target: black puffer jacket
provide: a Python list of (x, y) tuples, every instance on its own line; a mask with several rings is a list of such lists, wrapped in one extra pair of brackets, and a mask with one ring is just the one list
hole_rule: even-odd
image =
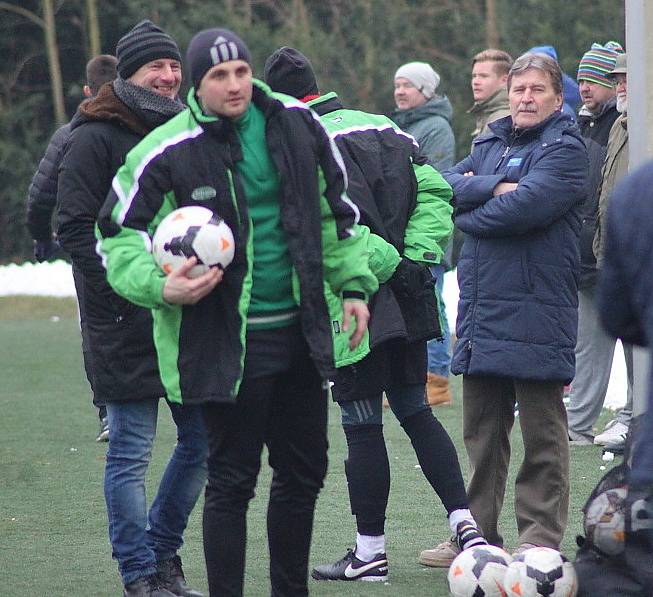
[(106, 280), (106, 274), (96, 250), (95, 223), (100, 209), (110, 188), (113, 176), (124, 161), (126, 155), (150, 130), (115, 94), (111, 85), (103, 86), (98, 96), (80, 107), (80, 118), (73, 122), (59, 173), (58, 196), (59, 205), (58, 222), (58, 240), (72, 259), (80, 305), (81, 324), (87, 332), (93, 364), (93, 386), (97, 397), (105, 401), (157, 398), (165, 393), (160, 381), (152, 335), (152, 319), (149, 311), (134, 305), (115, 293)]
[(609, 133), (613, 123), (619, 115), (616, 109), (616, 100), (613, 99), (606, 103), (599, 114), (595, 115), (583, 108), (580, 112), (577, 120), (581, 134), (587, 146), (589, 160), (588, 196), (582, 208), (581, 251), (581, 268), (580, 289), (595, 286), (597, 279), (596, 259), (593, 250), (593, 240), (596, 233), (598, 218), (598, 190), (601, 179), (601, 172), (606, 154), (606, 149)]
[(51, 221), (56, 204), (58, 172), (63, 155), (63, 151), (71, 130), (71, 122), (56, 130), (50, 141), (33, 177), (28, 190), (26, 218), (26, 223), (32, 238), (37, 241), (46, 241), (52, 237), (52, 226)]

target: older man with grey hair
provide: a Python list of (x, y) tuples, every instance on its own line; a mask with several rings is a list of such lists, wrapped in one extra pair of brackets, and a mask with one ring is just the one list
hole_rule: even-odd
[[(558, 549), (566, 527), (569, 493), (569, 452), (563, 386), (573, 378), (577, 320), (580, 218), (580, 207), (586, 196), (589, 157), (577, 127), (563, 111), (561, 68), (551, 57), (529, 53), (515, 60), (507, 80), (510, 115), (490, 124), (491, 133), (475, 139), (472, 153), (443, 175), (454, 189), (455, 223), (466, 234), (458, 265), (460, 296), (452, 372), (463, 375), (464, 439), (470, 463), (469, 506), (489, 543), (504, 546), (497, 522), (503, 505), (510, 455), (510, 435), (517, 403), (525, 454), (515, 482), (515, 502), (519, 552), (537, 545)], [(449, 541), (422, 555), (421, 560), (451, 561), (457, 550)]]

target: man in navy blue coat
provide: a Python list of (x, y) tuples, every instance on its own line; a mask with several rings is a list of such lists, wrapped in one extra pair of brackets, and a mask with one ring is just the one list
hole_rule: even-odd
[[(608, 206), (604, 238), (604, 261), (599, 276), (597, 307), (604, 327), (610, 335), (633, 344), (650, 347), (653, 339), (653, 236), (650, 232), (650, 224), (653, 220), (653, 202), (650, 197), (653, 184), (653, 162), (648, 162), (622, 181), (616, 188)], [(648, 391), (648, 405), (634, 439), (631, 469), (628, 481), (627, 509), (628, 514), (625, 556), (626, 565), (648, 589), (647, 596), (653, 589), (653, 574), (650, 563), (653, 544), (653, 415), (653, 367), (649, 369)]]
[(460, 296), (452, 372), (463, 376), (464, 438), (472, 472), (468, 489), (469, 506), (490, 544), (504, 545), (497, 523), (503, 503), (510, 453), (510, 434), (517, 402), (525, 451), (524, 460), (516, 478), (515, 503), (520, 552), (534, 545), (559, 548), (567, 522), (569, 455), (566, 414), (563, 402), (563, 386), (573, 378), (577, 322), (577, 291), (579, 272), (580, 205), (586, 198), (588, 156), (577, 127), (562, 111), (562, 80), (559, 65), (547, 55), (525, 54), (514, 62), (507, 81), (511, 116), (490, 123), (491, 132), (475, 139), (471, 155), (443, 174), (454, 190), (455, 223), (466, 234), (458, 265)]

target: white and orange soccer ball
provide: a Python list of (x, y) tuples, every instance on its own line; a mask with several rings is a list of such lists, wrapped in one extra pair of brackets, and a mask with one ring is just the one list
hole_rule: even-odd
[(513, 558), (513, 562), (509, 565), (504, 578), (505, 595), (509, 597), (576, 597), (578, 584), (576, 573), (572, 564), (559, 552), (553, 549), (544, 547), (536, 547), (527, 550)]
[(584, 529), (587, 540), (592, 547), (600, 552), (609, 556), (614, 556), (623, 553), (625, 544), (625, 508), (624, 503), (627, 492), (626, 487), (615, 487), (602, 492), (595, 497), (590, 503), (584, 518)]
[(488, 545), (481, 545), (462, 551), (453, 561), (448, 572), (448, 579), (450, 592), (453, 597), (475, 597), (481, 595), (485, 597), (504, 597), (503, 581), (508, 566), (512, 560), (511, 556), (499, 547)]
[(201, 206), (186, 206), (172, 211), (159, 223), (152, 240), (152, 252), (156, 262), (166, 274), (176, 270), (189, 258), (195, 256), (198, 262), (189, 272), (189, 277), (196, 277), (206, 272), (211, 266), (218, 266), (224, 269), (233, 261), (235, 246), (233, 234), (229, 226), (209, 209)]

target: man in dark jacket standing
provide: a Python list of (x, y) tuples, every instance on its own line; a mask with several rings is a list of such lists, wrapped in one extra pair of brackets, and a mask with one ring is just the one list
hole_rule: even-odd
[[(266, 84), (253, 79), (250, 51), (239, 37), (227, 29), (208, 29), (194, 36), (186, 53), (193, 84), (188, 96), (188, 109), (149, 135), (128, 154), (99, 217), (109, 282), (126, 297), (153, 308), (157, 349), (169, 399), (202, 407), (209, 439), (208, 474), (203, 521), (204, 543), (210, 594), (223, 597), (241, 596), (244, 588), (247, 508), (255, 490), (263, 446), (267, 445), (273, 473), (267, 515), (272, 596), (307, 596), (308, 562), (315, 504), (327, 467), (327, 405), (325, 380), (333, 373), (332, 324), (345, 331), (352, 350), (365, 338), (369, 315), (366, 302), (379, 285), (369, 268), (365, 241), (356, 224), (360, 213), (347, 195), (342, 158), (312, 111), (292, 97), (272, 92)], [(235, 258), (224, 271), (214, 267), (197, 279), (186, 276), (195, 258), (166, 276), (153, 260), (149, 239), (160, 218), (180, 206), (201, 204), (219, 214), (234, 232)], [(343, 321), (331, 322), (325, 296), (326, 286), (341, 302)]]
[(165, 122), (184, 108), (177, 96), (181, 82), (181, 56), (177, 45), (166, 33), (149, 21), (143, 21), (121, 38), (117, 45), (118, 77), (112, 84), (103, 87), (97, 97), (80, 106), (80, 118), (74, 122), (61, 167), (57, 194), (59, 203), (58, 236), (63, 247), (71, 257), (78, 282), (78, 299), (92, 360), (93, 387), (98, 396), (106, 402), (110, 432), (105, 473), (105, 494), (113, 556), (118, 562), (126, 596), (197, 596), (201, 594), (186, 585), (177, 551), (181, 547), (188, 518), (205, 484), (207, 444), (200, 407), (168, 403), (177, 428), (178, 441), (148, 513), (145, 492), (145, 479), (156, 429), (159, 399), (166, 394), (160, 380), (153, 340), (152, 318), (149, 310), (138, 307), (116, 294), (109, 285), (100, 257), (96, 252), (95, 224), (101, 207), (111, 187), (111, 180), (130, 149), (150, 131)]
[[(34, 254), (37, 261), (42, 262), (56, 257), (60, 250), (58, 242), (52, 236), (52, 219), (57, 203), (57, 191), (59, 172), (65, 146), (69, 138), (74, 121), (81, 116), (78, 111), (71, 122), (59, 128), (52, 137), (33, 177), (28, 192), (26, 220), (28, 228), (34, 241)], [(115, 79), (117, 72), (117, 59), (110, 55), (100, 55), (91, 59), (86, 66), (86, 84), (82, 90), (86, 98), (91, 98), (97, 95), (102, 85)], [(93, 404), (97, 407), (101, 430), (95, 440), (99, 442), (108, 441), (109, 435), (108, 421), (105, 402), (97, 395), (93, 387), (92, 361), (88, 343), (86, 326), (81, 324), (82, 336), (82, 348), (85, 372), (93, 393)], [(78, 270), (73, 270), (74, 280), (78, 295), (83, 292)], [(83, 318), (80, 310), (80, 325)]]
[[(41, 262), (50, 259), (58, 252), (59, 248), (53, 237), (51, 223), (56, 204), (58, 173), (63, 155), (64, 148), (71, 131), (71, 122), (57, 129), (50, 140), (44, 155), (39, 164), (30, 184), (28, 191), (26, 214), (26, 223), (34, 242), (34, 255), (37, 261)], [(104, 83), (112, 81), (116, 78), (117, 70), (117, 59), (110, 55), (99, 55), (91, 59), (86, 66), (86, 85), (82, 88), (85, 98), (95, 97)]]
[(592, 429), (589, 420), (595, 404), (603, 404), (609, 381), (615, 341), (607, 335), (599, 323), (595, 302), (597, 275), (596, 259), (593, 250), (593, 241), (596, 233), (598, 216), (598, 190), (601, 180), (601, 172), (606, 154), (606, 148), (611, 127), (618, 116), (614, 83), (609, 74), (614, 67), (618, 54), (623, 51), (617, 42), (607, 42), (604, 46), (596, 43), (583, 55), (578, 68), (578, 78), (583, 105), (579, 111), (578, 124), (588, 149), (589, 163), (588, 198), (582, 208), (581, 251), (581, 275), (579, 289), (579, 311), (578, 334), (576, 349), (576, 374), (571, 385), (568, 410), (569, 437), (572, 444), (591, 444), (593, 440)]
[(577, 318), (577, 288), (579, 259), (580, 207), (586, 196), (588, 164), (586, 149), (575, 124), (562, 111), (562, 80), (559, 65), (547, 55), (525, 54), (514, 62), (507, 81), (511, 116), (490, 124), (491, 133), (475, 140), (472, 154), (443, 174), (454, 190), (455, 222), (466, 235), (458, 267), (460, 294), (457, 325), (457, 341), (451, 372), (463, 375), (464, 438), (471, 469), (468, 494), (471, 510), (490, 544), (504, 545), (497, 523), (503, 503), (510, 453), (510, 435), (517, 403), (525, 455), (516, 479), (515, 504), (520, 552), (534, 545), (558, 549), (566, 527), (569, 491), (569, 452), (563, 387), (574, 375), (574, 352)]
[(422, 162), (416, 142), (386, 117), (345, 108), (335, 92), (320, 95), (312, 65), (301, 52), (285, 46), (272, 54), (265, 63), (265, 79), (273, 88), (306, 102), (318, 115), (342, 153), (349, 179), (349, 195), (361, 211), (361, 224), (369, 228), (370, 267), (381, 285), (371, 304), (370, 340), (358, 354), (336, 349), (338, 370), (333, 378), (332, 396), (339, 403), (348, 450), (345, 466), (351, 509), (357, 520), (356, 547), (334, 563), (317, 566), (311, 574), (316, 580), (387, 580), (389, 570), (385, 544), (385, 517), (390, 487), (390, 470), (382, 426), (382, 394), (385, 389), (389, 404), (414, 447), (422, 472), (444, 504), (452, 532), (464, 549), (484, 543), (469, 510), (457, 454), (449, 436), (425, 402), (425, 385), (427, 368), (426, 339), (437, 337), (439, 316), (428, 266), (440, 257), (453, 227), (451, 217), (451, 188), (431, 166)]

